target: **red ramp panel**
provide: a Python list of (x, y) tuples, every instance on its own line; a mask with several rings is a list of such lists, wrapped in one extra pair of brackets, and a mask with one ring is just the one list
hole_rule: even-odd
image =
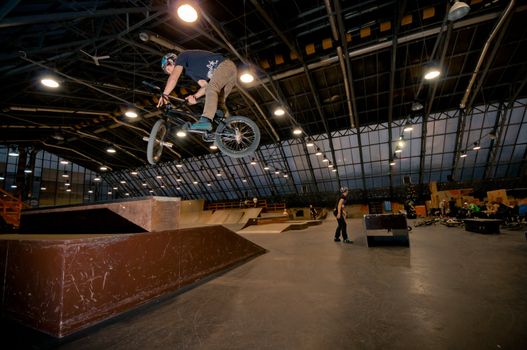
[(111, 235), (4, 235), (0, 236), (1, 269), (0, 274), (2, 285), (0, 298), (2, 314), (25, 325), (56, 337), (62, 337), (98, 323), (211, 275), (243, 262), (267, 251), (222, 226), (203, 227), (159, 232)]

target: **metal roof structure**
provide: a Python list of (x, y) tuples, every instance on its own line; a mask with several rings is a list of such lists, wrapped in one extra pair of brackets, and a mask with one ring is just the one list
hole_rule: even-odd
[[(388, 1), (290, 0), (198, 1), (198, 22), (185, 24), (174, 13), (179, 1), (5, 1), (0, 7), (0, 119), (0, 143), (6, 146), (43, 150), (97, 172), (101, 164), (110, 167), (109, 179), (116, 182), (133, 168), (172, 176), (173, 183), (158, 190), (168, 195), (177, 193), (177, 177), (185, 177), (188, 184), (198, 177), (206, 185), (217, 180), (217, 173), (229, 174), (215, 192), (204, 186), (202, 190), (187, 188), (185, 195), (213, 200), (243, 196), (245, 189), (239, 180), (244, 178), (259, 196), (287, 193), (331, 191), (343, 184), (355, 188), (388, 187), (409, 175), (416, 184), (453, 178), (470, 181), (496, 177), (520, 177), (525, 175), (526, 152), (525, 99), (527, 95), (526, 5), (516, 1), (488, 0), (467, 1), (471, 11), (459, 20), (447, 19), (454, 2), (431, 0)], [(162, 55), (187, 49), (202, 49), (224, 54), (241, 67), (249, 66), (258, 74), (253, 85), (237, 85), (227, 103), (233, 114), (244, 115), (256, 121), (262, 132), (262, 142), (254, 157), (261, 167), (257, 170), (248, 163), (253, 159), (232, 159), (213, 152), (198, 136), (175, 142), (172, 151), (165, 152), (160, 165), (147, 165), (145, 138), (159, 115), (156, 95), (144, 87), (142, 80), (163, 86), (167, 77), (159, 67)], [(181, 79), (174, 93), (181, 98), (196, 91), (199, 86), (189, 79)], [(423, 70), (433, 63), (442, 67), (439, 79), (430, 82), (423, 80)], [(331, 172), (305, 143), (311, 139), (337, 171)], [(45, 88), (39, 81), (47, 73), (59, 78), (62, 85), (56, 89)], [(476, 143), (483, 147), (478, 157), (459, 158)], [(263, 165), (276, 172), (291, 174), (288, 180), (274, 181)], [(124, 111), (132, 105), (139, 111), (139, 119), (125, 118)], [(395, 154), (400, 135), (408, 142), (403, 154)], [(280, 117), (271, 113), (276, 106), (284, 106), (286, 114)], [(408, 121), (415, 125), (411, 134), (405, 134), (402, 129)], [(118, 148), (115, 156), (106, 154), (108, 144)], [(299, 138), (291, 133), (296, 125), (304, 131)], [(393, 168), (387, 163), (395, 156), (401, 161)], [(140, 183), (131, 191), (140, 196), (142, 190)], [(175, 166), (181, 163), (190, 165), (185, 172)], [(161, 188), (159, 184), (150, 184), (149, 188)]]

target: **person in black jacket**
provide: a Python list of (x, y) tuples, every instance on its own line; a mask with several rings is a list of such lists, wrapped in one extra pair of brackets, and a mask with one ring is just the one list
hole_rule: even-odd
[(354, 242), (348, 239), (347, 231), (346, 216), (345, 206), (347, 198), (348, 192), (348, 188), (343, 186), (340, 190), (341, 195), (336, 204), (334, 213), (336, 217), (338, 224), (335, 234), (334, 241), (336, 242), (340, 242), (340, 236), (342, 233), (343, 243), (352, 243)]

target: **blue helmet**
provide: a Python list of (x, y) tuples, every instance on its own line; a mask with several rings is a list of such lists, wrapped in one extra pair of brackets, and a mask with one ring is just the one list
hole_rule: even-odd
[(161, 61), (161, 67), (166, 73), (166, 68), (168, 64), (175, 66), (176, 58), (177, 60), (177, 55), (173, 53), (169, 53), (165, 55), (164, 55)]

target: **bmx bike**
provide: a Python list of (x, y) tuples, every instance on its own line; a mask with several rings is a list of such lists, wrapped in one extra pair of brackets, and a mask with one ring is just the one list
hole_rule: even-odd
[[(190, 128), (192, 122), (187, 120), (198, 121), (199, 115), (195, 113), (189, 108), (186, 100), (172, 97), (169, 97), (169, 101), (163, 108), (161, 117), (156, 121), (152, 128), (148, 139), (147, 152), (147, 158), (149, 163), (153, 165), (160, 160), (164, 147), (172, 147), (174, 143), (170, 142), (176, 132), (178, 136), (184, 136), (188, 133), (199, 134), (204, 142), (215, 143), (219, 150), (226, 155), (233, 158), (241, 158), (245, 156), (253, 154), (259, 145), (261, 135), (257, 124), (252, 120), (244, 116), (232, 116), (226, 117), (222, 110), (218, 110), (212, 122), (213, 127), (212, 131), (194, 130)], [(160, 88), (150, 83), (143, 81), (143, 84), (156, 91), (160, 92)], [(174, 105), (171, 100), (176, 102)]]

